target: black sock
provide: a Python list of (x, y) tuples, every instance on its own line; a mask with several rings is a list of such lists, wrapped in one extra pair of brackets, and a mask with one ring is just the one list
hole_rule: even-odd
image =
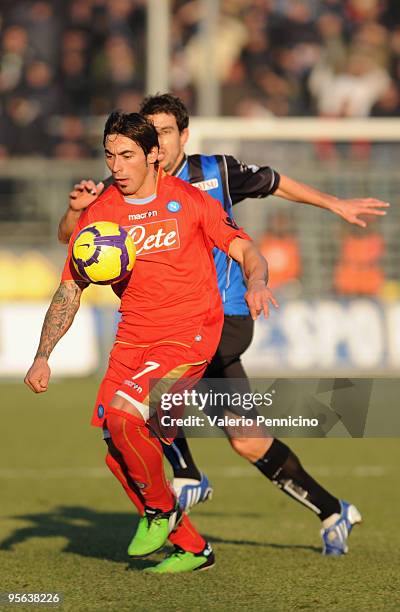
[(171, 445), (163, 444), (163, 448), (164, 454), (170, 463), (174, 473), (174, 477), (179, 478), (187, 478), (201, 481), (201, 474), (194, 461), (186, 439), (183, 430), (179, 430), (179, 437), (177, 437)]
[(335, 513), (341, 513), (341, 508), (339, 500), (333, 496), (316, 482), (303, 468), (298, 458), (285, 444), (275, 438), (273, 443), (263, 457), (254, 463), (254, 464), (263, 474), (289, 496), (298, 501), (315, 512), (322, 521)]

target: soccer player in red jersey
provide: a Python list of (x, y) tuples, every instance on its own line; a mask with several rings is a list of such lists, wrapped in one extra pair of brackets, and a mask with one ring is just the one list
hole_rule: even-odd
[[(233, 214), (232, 207), (246, 198), (266, 197), (270, 194), (293, 201), (324, 208), (353, 224), (365, 227), (367, 222), (360, 217), (364, 214), (384, 215), (389, 204), (373, 198), (338, 198), (296, 181), (275, 171), (265, 164), (249, 165), (228, 155), (186, 155), (185, 148), (189, 134), (189, 114), (182, 100), (170, 94), (146, 97), (141, 106), (140, 112), (153, 122), (159, 135), (160, 151), (159, 162), (164, 171), (187, 181), (198, 188), (210, 192), (219, 201), (229, 215)], [(273, 483), (289, 497), (315, 513), (322, 525), (323, 553), (338, 556), (347, 552), (347, 540), (353, 525), (360, 520), (359, 513), (351, 506), (328, 491), (308, 473), (293, 450), (278, 439), (269, 436), (263, 429), (257, 437), (247, 437), (225, 429), (233, 449), (258, 469), (268, 481)], [(241, 362), (241, 356), (251, 342), (253, 330), (253, 318), (249, 315), (243, 296), (245, 291), (241, 276), (233, 274), (234, 265), (221, 256), (224, 265), (217, 268), (221, 292), (224, 297), (225, 321), (218, 349), (204, 376), (208, 379), (224, 379), (228, 391), (231, 384), (228, 379), (241, 380), (247, 391), (251, 391), (247, 377)], [(212, 490), (207, 477), (195, 464), (182, 429), (174, 443), (163, 448), (174, 472), (173, 485), (183, 508), (187, 510), (200, 501), (208, 499)], [(71, 191), (69, 206), (59, 225), (59, 240), (67, 242), (82, 212), (112, 181), (112, 177), (96, 185), (93, 180), (83, 180)], [(239, 416), (247, 413), (235, 409)]]
[[(108, 444), (107, 465), (120, 481), (141, 515), (139, 526), (128, 548), (131, 557), (144, 557), (162, 548), (168, 538), (176, 547), (172, 555), (152, 570), (158, 572), (174, 572), (208, 568), (215, 562), (211, 547), (198, 533), (180, 507), (163, 471), (163, 454), (160, 442), (151, 432), (147, 422), (152, 416), (149, 398), (151, 378), (180, 381), (184, 376), (193, 384), (200, 379), (217, 348), (223, 324), (223, 312), (212, 254), (213, 246), (223, 250), (242, 265), (248, 284), (246, 299), (254, 319), (262, 312), (268, 317), (269, 301), (277, 305), (267, 288), (267, 265), (249, 238), (208, 195), (175, 177), (157, 175), (155, 168), (158, 156), (158, 141), (155, 127), (139, 114), (116, 113), (111, 114), (106, 123), (103, 142), (107, 164), (113, 175), (114, 185), (102, 195), (81, 215), (73, 237), (85, 226), (96, 221), (113, 221), (128, 229), (136, 245), (137, 259), (133, 274), (120, 290), (122, 316), (106, 374), (100, 387), (92, 423), (103, 427), (105, 438)], [(79, 307), (81, 293), (85, 285), (71, 263), (72, 239), (60, 286), (54, 296), (44, 321), (38, 351), (24, 381), (35, 393), (46, 391), (50, 375), (48, 358), (57, 342), (68, 330)]]

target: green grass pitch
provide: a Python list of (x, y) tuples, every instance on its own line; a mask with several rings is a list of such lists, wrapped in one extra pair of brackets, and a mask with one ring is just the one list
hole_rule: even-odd
[(313, 474), (337, 495), (356, 503), (364, 516), (364, 524), (352, 531), (349, 555), (339, 559), (323, 558), (320, 554), (319, 522), (314, 515), (279, 492), (252, 467), (233, 453), (224, 439), (193, 440), (194, 454), (215, 485), (214, 499), (191, 512), (194, 522), (215, 548), (217, 563), (212, 571), (178, 576), (149, 576), (142, 573), (143, 568), (161, 559), (161, 554), (142, 561), (130, 562), (125, 551), (137, 523), (134, 511), (119, 484), (108, 472), (103, 461), (105, 446), (98, 431), (88, 425), (97, 381), (54, 382), (44, 396), (35, 396), (22, 385), (1, 384), (2, 410), (0, 458), (0, 592), (61, 592), (65, 595), (61, 610), (140, 611), (165, 610), (183, 611), (200, 610), (333, 610), (337, 611), (400, 610), (399, 561), (400, 539), (399, 519), (400, 483), (399, 474), (400, 444), (396, 439), (342, 440), (291, 440), (290, 444)]

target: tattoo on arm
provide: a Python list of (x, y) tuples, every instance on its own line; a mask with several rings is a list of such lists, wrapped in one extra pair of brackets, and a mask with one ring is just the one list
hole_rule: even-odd
[(35, 358), (41, 357), (48, 358), (57, 343), (63, 336), (70, 327), (79, 308), (81, 294), (86, 285), (83, 283), (78, 283), (71, 281), (61, 283), (53, 297), (51, 304), (46, 314), (42, 329), (40, 341), (38, 349)]

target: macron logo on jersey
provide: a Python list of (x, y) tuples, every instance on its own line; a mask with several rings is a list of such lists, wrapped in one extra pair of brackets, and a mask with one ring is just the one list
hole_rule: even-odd
[(177, 219), (165, 219), (157, 221), (133, 226), (125, 226), (125, 228), (132, 238), (136, 248), (136, 255), (138, 256), (179, 249), (180, 242)]
[(218, 188), (219, 184), (219, 182), (217, 178), (212, 178), (207, 180), (194, 183), (192, 183), (193, 186), (203, 191), (206, 191)]
[(151, 210), (142, 213), (136, 214), (130, 214), (128, 215), (128, 219), (129, 221), (140, 220), (152, 217), (157, 216), (158, 213), (157, 210)]

